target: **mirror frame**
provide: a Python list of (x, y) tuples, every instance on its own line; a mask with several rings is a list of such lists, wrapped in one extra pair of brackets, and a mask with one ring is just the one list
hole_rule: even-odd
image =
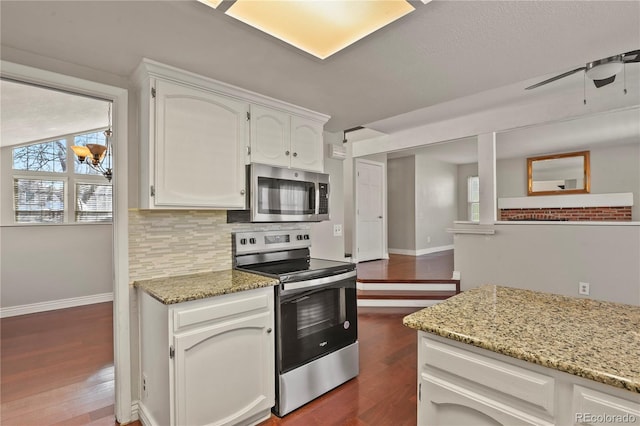
[[(590, 151), (578, 151), (580, 152), (575, 152), (540, 156), (527, 158), (527, 176), (528, 188), (527, 192), (529, 196), (536, 195), (555, 195), (578, 194), (590, 193)], [(583, 157), (584, 175), (584, 183), (583, 188), (578, 189), (574, 189), (551, 191), (533, 191), (533, 181), (532, 177), (533, 169), (533, 163), (536, 161), (548, 160), (553, 159), (567, 158), (570, 157)]]

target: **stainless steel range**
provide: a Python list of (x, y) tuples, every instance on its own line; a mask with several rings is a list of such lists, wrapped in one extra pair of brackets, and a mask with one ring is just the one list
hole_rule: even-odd
[(357, 335), (356, 274), (355, 264), (328, 260), (311, 258), (309, 248), (311, 244), (309, 231), (304, 230), (238, 232), (233, 234), (234, 268), (278, 278), (280, 283), (276, 290), (276, 405), (273, 411), (279, 416), (283, 416), (359, 374), (359, 357)]

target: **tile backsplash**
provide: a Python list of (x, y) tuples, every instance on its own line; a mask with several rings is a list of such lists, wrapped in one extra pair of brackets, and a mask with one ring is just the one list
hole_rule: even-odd
[(226, 223), (226, 211), (211, 210), (129, 210), (129, 273), (131, 282), (138, 280), (227, 269), (232, 267), (231, 232), (238, 231), (288, 229), (310, 229), (310, 224), (306, 223), (246, 224)]

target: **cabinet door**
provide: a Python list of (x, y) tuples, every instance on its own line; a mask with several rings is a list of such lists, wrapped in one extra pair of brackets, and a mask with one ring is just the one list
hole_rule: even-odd
[(419, 377), (418, 390), (418, 426), (433, 425), (451, 426), (464, 425), (489, 426), (507, 425), (552, 426), (552, 423), (529, 414), (515, 408), (510, 404), (494, 400), (489, 397), (468, 388), (461, 383), (455, 383), (422, 371)]
[(262, 107), (255, 105), (251, 105), (251, 162), (260, 163), (284, 167), (289, 167), (291, 155), (290, 142), (290, 118), (289, 114), (283, 112)]
[(291, 116), (291, 167), (294, 168), (320, 172), (324, 172), (323, 159), (324, 152), (323, 147), (323, 127), (320, 123), (310, 120), (295, 116)]
[(175, 337), (174, 383), (175, 389), (176, 425), (208, 425), (237, 424), (247, 420), (264, 410), (268, 410), (274, 405), (275, 373), (274, 369), (273, 318), (269, 311), (180, 334)]
[(248, 104), (205, 91), (159, 80), (156, 83), (155, 119), (155, 207), (245, 208), (245, 185), (244, 152), (246, 145)]

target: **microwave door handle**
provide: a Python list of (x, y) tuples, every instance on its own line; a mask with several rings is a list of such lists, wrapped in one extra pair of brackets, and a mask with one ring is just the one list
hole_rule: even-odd
[(320, 197), (320, 186), (319, 182), (316, 181), (314, 184), (315, 190), (315, 209), (314, 209), (316, 217), (319, 215)]

